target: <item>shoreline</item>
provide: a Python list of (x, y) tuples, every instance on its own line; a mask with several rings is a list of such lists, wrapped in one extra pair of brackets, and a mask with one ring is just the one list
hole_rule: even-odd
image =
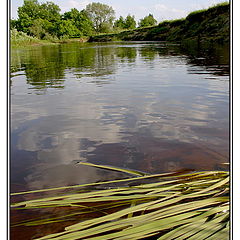
[(226, 43), (230, 41), (230, 4), (221, 4), (205, 9), (192, 12), (185, 18), (167, 21), (164, 21), (155, 26), (141, 28), (137, 28), (132, 30), (126, 30), (119, 32), (104, 34), (106, 33), (91, 36), (89, 37), (73, 38), (59, 39), (41, 40), (16, 30), (11, 30), (10, 45), (12, 47), (37, 46), (42, 45), (59, 44), (75, 42), (79, 42), (83, 43), (88, 42), (107, 42), (130, 41), (163, 41), (175, 43), (180, 43), (187, 40), (192, 40), (198, 42), (209, 42)]

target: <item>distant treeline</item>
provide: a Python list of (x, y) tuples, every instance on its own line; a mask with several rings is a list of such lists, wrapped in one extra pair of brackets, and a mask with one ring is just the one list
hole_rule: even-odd
[(80, 37), (93, 35), (103, 33), (119, 32), (123, 30), (134, 29), (137, 27), (145, 27), (157, 25), (157, 20), (150, 14), (142, 19), (137, 23), (134, 16), (129, 15), (124, 19), (121, 15), (118, 20), (115, 17), (115, 12), (112, 7), (105, 4), (93, 2), (87, 5), (86, 8), (80, 11), (74, 8), (69, 11), (62, 14), (59, 6), (52, 2), (40, 3), (36, 0), (24, 0), (23, 6), (18, 8), (18, 19), (12, 19), (10, 24), (11, 30), (15, 29), (20, 32), (26, 33), (27, 35), (35, 37), (39, 39), (53, 40), (56, 39)]
[(90, 37), (89, 41), (92, 42), (119, 41), (159, 41), (180, 42), (188, 40), (197, 40), (198, 42), (207, 41), (212, 41), (223, 42), (228, 43), (230, 38), (230, 6), (229, 2), (224, 2), (213, 6), (207, 9), (198, 10), (190, 13), (185, 18), (168, 21), (164, 21), (155, 26), (140, 28), (135, 29), (131, 30), (122, 31), (118, 33), (105, 34), (97, 35)]

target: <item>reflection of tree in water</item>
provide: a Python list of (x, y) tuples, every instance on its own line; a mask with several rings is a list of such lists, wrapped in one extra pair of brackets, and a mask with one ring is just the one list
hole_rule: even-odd
[[(34, 89), (59, 88), (64, 88), (65, 75), (67, 70), (74, 68), (74, 75), (79, 78), (85, 77), (98, 78), (92, 79), (91, 83), (99, 84), (110, 83), (108, 76), (116, 72), (118, 62), (124, 62), (131, 63), (135, 62), (138, 52), (143, 59), (152, 62), (156, 58), (157, 54), (160, 56), (170, 56), (183, 55), (187, 56), (188, 62), (191, 66), (202, 66), (210, 73), (218, 75), (229, 75), (229, 48), (221, 46), (211, 43), (205, 44), (194, 42), (188, 42), (180, 46), (163, 43), (159, 44), (152, 44), (146, 45), (140, 48), (119, 46), (117, 48), (102, 44), (77, 43), (48, 46), (40, 46), (22, 50), (16, 50), (12, 51), (11, 62), (11, 72), (12, 76), (16, 76), (21, 70), (25, 71), (28, 84), (32, 85)], [(190, 73), (195, 73), (193, 68)]]
[(103, 77), (114, 73), (116, 69), (115, 58), (115, 49), (108, 47), (92, 47), (88, 45), (83, 45), (74, 43), (76, 44), (64, 44), (56, 46), (40, 46), (19, 52), (15, 51), (12, 55), (11, 70), (13, 73), (21, 70), (21, 69), (25, 70), (27, 81), (28, 84), (33, 85), (35, 89), (56, 88), (64, 88), (65, 71), (74, 68), (74, 74), (78, 77)]
[(186, 54), (188, 57), (188, 64), (195, 66), (201, 66), (205, 68), (205, 69), (215, 75), (229, 75), (230, 71), (229, 64), (229, 45), (222, 45), (214, 44), (210, 42), (206, 43), (201, 43), (194, 41), (192, 42), (187, 42), (183, 44), (182, 44), (180, 49), (182, 54)]
[(33, 86), (38, 89), (43, 89), (51, 87), (58, 88), (63, 88), (64, 67), (62, 63), (62, 59), (61, 54), (59, 54), (59, 46), (43, 46), (41, 47), (37, 47), (17, 52), (13, 52), (11, 59), (18, 59), (18, 62), (12, 62), (13, 71), (19, 71), (20, 69), (24, 70), (26, 75), (27, 83)]
[(10, 70), (11, 76), (16, 72), (21, 70), (21, 61), (20, 52), (17, 50), (13, 51), (12, 49), (11, 51), (11, 55), (12, 55), (10, 59), (11, 65)]
[(95, 61), (93, 66), (92, 67), (95, 72), (97, 76), (102, 76), (112, 74), (114, 73), (116, 69), (115, 58), (115, 53), (114, 48), (110, 47), (101, 47), (99, 48), (95, 48)]
[(116, 61), (115, 53), (115, 49), (111, 47), (104, 47), (98, 46), (100, 47), (89, 47), (81, 49), (79, 49), (81, 56), (79, 59), (82, 61), (82, 59), (88, 58), (88, 60), (84, 60), (86, 62), (82, 62), (79, 66), (74, 69), (74, 75), (78, 78), (86, 78), (86, 77), (90, 79), (90, 83), (94, 83), (98, 86), (102, 86), (104, 84), (110, 84), (113, 78), (108, 77), (115, 73), (117, 68)]
[[(230, 71), (229, 64), (229, 45), (222, 45), (214, 43), (208, 42), (202, 43), (195, 41), (188, 41), (181, 44), (182, 45), (176, 44), (161, 43), (153, 46), (147, 46), (140, 49), (139, 52), (144, 60), (153, 61), (156, 56), (155, 54), (157, 53), (161, 56), (180, 56), (184, 55), (187, 59), (187, 63), (191, 66), (201, 66), (210, 73), (221, 76), (224, 75), (228, 76)], [(200, 74), (199, 67), (195, 72), (191, 69), (191, 73)]]
[(63, 54), (62, 55), (62, 63), (65, 67), (66, 68), (76, 68), (77, 71), (84, 71), (84, 69), (88, 69), (93, 67), (94, 64), (95, 50), (94, 48), (87, 47), (83, 47), (86, 45), (80, 44), (63, 44), (61, 45), (60, 46), (59, 53)]
[[(62, 65), (61, 56), (55, 51), (42, 51), (39, 53), (39, 57), (34, 56), (26, 66), (25, 64), (25, 71), (27, 79), (27, 83), (32, 85), (36, 88), (38, 89), (54, 87), (52, 88), (63, 88), (64, 79), (64, 66)], [(51, 60), (50, 56), (56, 58), (56, 60), (52, 61)]]
[(169, 44), (163, 43), (155, 47), (152, 47), (152, 49), (154, 49), (159, 55), (160, 56), (172, 56), (183, 55), (180, 52), (180, 50), (179, 45), (175, 44)]
[(140, 48), (139, 51), (140, 54), (143, 59), (143, 60), (148, 61), (152, 61), (156, 58), (157, 54), (156, 50), (155, 48), (150, 46), (151, 47), (148, 47)]
[(127, 59), (127, 62), (131, 63), (135, 62), (137, 54), (137, 51), (135, 47), (118, 47), (116, 51), (116, 54), (118, 58), (119, 58), (121, 62), (125, 62)]

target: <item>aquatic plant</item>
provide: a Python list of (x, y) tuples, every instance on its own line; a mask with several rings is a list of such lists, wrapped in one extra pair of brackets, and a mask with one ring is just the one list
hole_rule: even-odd
[[(129, 178), (118, 180), (73, 186), (32, 191), (12, 194), (14, 196), (44, 192), (48, 193), (58, 190), (76, 189), (74, 193), (67, 193), (65, 192), (48, 197), (39, 197), (35, 199), (13, 203), (11, 207), (15, 209), (56, 208), (58, 207), (63, 208), (65, 207), (74, 209), (71, 216), (76, 215), (86, 214), (100, 213), (101, 216), (81, 221), (72, 225), (66, 227), (64, 231), (37, 238), (40, 240), (50, 239), (57, 240), (89, 239), (94, 240), (101, 240), (114, 239), (118, 240), (135, 239), (146, 239), (150, 236), (160, 240), (183, 239), (228, 239), (229, 235), (229, 173), (225, 171), (216, 171), (181, 173), (156, 174), (152, 175), (141, 172), (103, 166), (87, 163), (78, 163), (95, 167), (124, 172), (133, 175)], [(56, 218), (52, 218), (25, 222), (20, 224), (28, 226), (43, 224), (49, 224), (52, 222), (63, 221), (67, 215)]]

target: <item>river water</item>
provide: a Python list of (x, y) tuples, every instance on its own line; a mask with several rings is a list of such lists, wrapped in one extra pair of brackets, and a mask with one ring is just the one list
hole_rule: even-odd
[(11, 53), (11, 80), (10, 85), (11, 103), (11, 192), (91, 182), (122, 177), (118, 174), (77, 164), (80, 161), (140, 170), (145, 172), (156, 173), (191, 169), (195, 171), (227, 169), (223, 164), (229, 161), (229, 47), (214, 44), (202, 45), (189, 43), (181, 45), (158, 42), (75, 43), (46, 46), (36, 46), (20, 49), (13, 49)]

